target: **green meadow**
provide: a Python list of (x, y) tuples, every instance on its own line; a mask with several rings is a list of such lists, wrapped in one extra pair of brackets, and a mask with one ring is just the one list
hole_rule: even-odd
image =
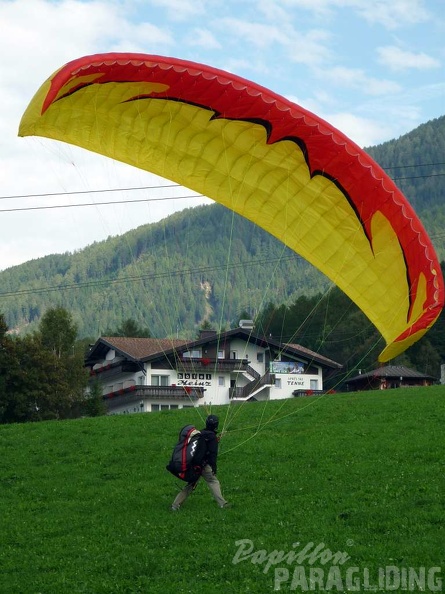
[(170, 503), (183, 484), (164, 469), (182, 426), (191, 422), (200, 427), (206, 411), (194, 409), (0, 427), (0, 590), (1, 594), (154, 593), (236, 594), (273, 592), (438, 591), (445, 589), (445, 386), (328, 395), (214, 408), (227, 430), (220, 443), (219, 476), (225, 497), (233, 504), (230, 509), (218, 509), (205, 484), (201, 483), (179, 512), (170, 512)]

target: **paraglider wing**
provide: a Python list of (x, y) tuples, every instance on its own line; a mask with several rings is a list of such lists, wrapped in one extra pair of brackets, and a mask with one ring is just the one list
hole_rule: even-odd
[(22, 117), (19, 134), (44, 136), (76, 145), (149, 171), (206, 195), (259, 225), (321, 270), (356, 303), (380, 331), (387, 344), (379, 359), (386, 361), (398, 355), (420, 338), (436, 320), (443, 306), (444, 288), (440, 267), (431, 242), (413, 209), (389, 177), (367, 154), (340, 132), (313, 114), (267, 89), (229, 73), (200, 64), (152, 55), (119, 53), (87, 56), (68, 63), (47, 80), (38, 91)]

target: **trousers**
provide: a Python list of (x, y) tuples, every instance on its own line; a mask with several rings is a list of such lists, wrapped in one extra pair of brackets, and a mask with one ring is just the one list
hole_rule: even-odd
[[(213, 473), (210, 465), (205, 465), (201, 476), (205, 480), (210, 491), (213, 497), (219, 506), (222, 507), (227, 503), (222, 494), (219, 480)], [(196, 487), (198, 481), (192, 483), (188, 483), (178, 494), (173, 502), (172, 507), (176, 509), (180, 507)]]

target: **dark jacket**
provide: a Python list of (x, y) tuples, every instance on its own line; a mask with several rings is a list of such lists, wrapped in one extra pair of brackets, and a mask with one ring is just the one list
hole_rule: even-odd
[(204, 436), (207, 448), (204, 458), (204, 464), (210, 465), (214, 474), (216, 474), (217, 470), (218, 443), (217, 435), (214, 431), (206, 429), (202, 429), (200, 433)]

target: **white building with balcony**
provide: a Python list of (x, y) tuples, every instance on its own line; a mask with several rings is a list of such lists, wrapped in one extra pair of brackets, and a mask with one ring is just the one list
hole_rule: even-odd
[(109, 414), (152, 412), (167, 409), (206, 405), (219, 405), (250, 400), (272, 400), (290, 398), (297, 395), (322, 392), (324, 377), (341, 368), (340, 364), (296, 344), (283, 344), (275, 340), (254, 334), (252, 328), (241, 327), (222, 333), (207, 330), (201, 331), (199, 339), (192, 341), (146, 338), (100, 337), (89, 351), (85, 364), (90, 370), (90, 382), (99, 381)]

